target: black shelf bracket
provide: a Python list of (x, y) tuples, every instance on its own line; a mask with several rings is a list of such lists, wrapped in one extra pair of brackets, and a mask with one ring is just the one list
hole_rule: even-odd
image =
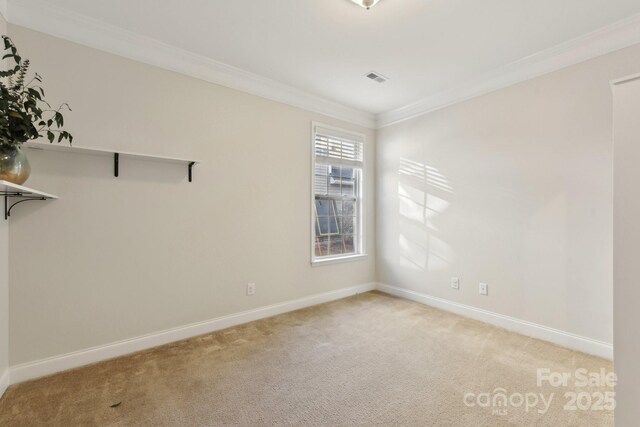
[(189, 162), (188, 167), (188, 181), (191, 182), (192, 182), (192, 169), (196, 162)]
[[(120, 154), (118, 153), (113, 153), (114, 165), (114, 177), (118, 177), (119, 175), (119, 158)], [(194, 161), (192, 161), (187, 163), (188, 169), (188, 181), (191, 182), (193, 181), (193, 170), (192, 172), (193, 166), (197, 163)]]
[[(47, 200), (47, 197), (31, 196), (26, 196), (22, 193), (4, 193), (4, 216), (5, 220), (8, 220), (11, 214), (11, 210), (17, 205), (24, 202), (31, 201), (40, 201)], [(12, 203), (8, 201), (12, 198), (19, 198), (22, 199)]]

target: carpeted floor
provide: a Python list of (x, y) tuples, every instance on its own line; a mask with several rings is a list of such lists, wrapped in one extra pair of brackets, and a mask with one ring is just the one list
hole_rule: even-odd
[[(580, 367), (592, 372), (613, 369), (609, 362), (409, 301), (373, 292), (259, 321), (10, 387), (0, 402), (0, 426), (272, 426), (279, 425), (324, 426), (368, 425), (393, 426), (496, 426), (507, 425), (564, 426), (613, 426), (612, 411), (584, 409), (586, 398), (580, 398), (583, 409), (569, 410), (563, 408), (569, 400), (564, 394), (579, 391), (591, 398), (611, 389), (594, 387), (574, 388), (573, 378), (567, 387), (536, 386), (536, 368), (572, 373)], [(540, 395), (547, 401), (554, 394), (547, 413)], [(508, 398), (506, 406), (499, 406), (501, 392)], [(602, 404), (598, 396), (592, 402)]]

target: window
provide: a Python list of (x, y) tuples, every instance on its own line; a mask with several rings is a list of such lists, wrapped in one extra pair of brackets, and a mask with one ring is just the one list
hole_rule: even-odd
[(319, 262), (351, 258), (363, 254), (363, 225), (362, 204), (364, 136), (320, 125), (313, 124), (313, 191), (312, 262)]

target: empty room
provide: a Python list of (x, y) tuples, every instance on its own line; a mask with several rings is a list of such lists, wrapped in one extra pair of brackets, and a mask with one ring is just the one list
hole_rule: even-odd
[(184, 0), (0, 0), (0, 351), (0, 426), (637, 426), (640, 415), (640, 221), (640, 2), (636, 0)]

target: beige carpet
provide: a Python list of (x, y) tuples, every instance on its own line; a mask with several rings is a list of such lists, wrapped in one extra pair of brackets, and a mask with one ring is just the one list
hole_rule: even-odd
[[(296, 425), (315, 426), (377, 425), (384, 426), (489, 426), (514, 425), (581, 426), (613, 425), (611, 411), (564, 410), (565, 392), (576, 391), (575, 387), (536, 387), (536, 368), (547, 368), (559, 372), (573, 372), (579, 368), (595, 371), (612, 368), (609, 362), (412, 302), (373, 292), (256, 322), (10, 387), (0, 402), (0, 426), (215, 426), (219, 425), (252, 426)], [(540, 415), (534, 407), (526, 410), (515, 393), (555, 394), (548, 412)], [(476, 398), (480, 393), (492, 393), (501, 387), (515, 404), (506, 407), (478, 406)], [(583, 388), (587, 393), (609, 391), (603, 388)], [(476, 405), (471, 407), (464, 403), (465, 396)]]

